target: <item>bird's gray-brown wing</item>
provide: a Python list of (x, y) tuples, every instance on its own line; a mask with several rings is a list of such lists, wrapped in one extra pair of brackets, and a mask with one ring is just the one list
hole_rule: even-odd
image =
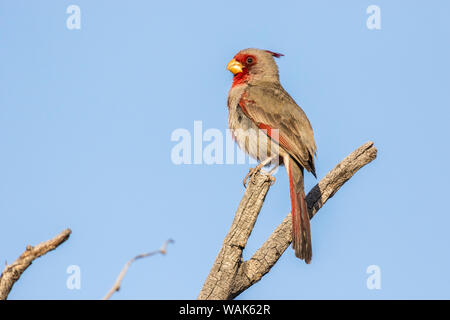
[(249, 118), (257, 124), (260, 129), (270, 130), (279, 129), (279, 137), (277, 142), (282, 147), (303, 167), (315, 175), (314, 157), (316, 150), (312, 127), (305, 113), (282, 87), (278, 84), (263, 82), (248, 86), (239, 102), (240, 107)]

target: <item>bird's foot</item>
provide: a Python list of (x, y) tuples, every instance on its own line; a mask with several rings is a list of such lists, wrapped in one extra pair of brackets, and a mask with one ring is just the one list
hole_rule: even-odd
[(248, 179), (252, 177), (254, 175), (260, 171), (263, 166), (261, 165), (262, 163), (259, 164), (259, 165), (254, 168), (250, 168), (249, 171), (245, 177), (243, 181), (244, 188), (248, 187), (247, 186), (247, 183)]
[(247, 185), (247, 181), (254, 175), (261, 171), (263, 173), (266, 175), (268, 175), (271, 181), (271, 185), (273, 185), (275, 183), (276, 179), (272, 174), (272, 170), (271, 172), (265, 172), (261, 170), (264, 165), (264, 163), (260, 163), (259, 165), (254, 168), (250, 168), (249, 171), (245, 177), (243, 181), (243, 184), (246, 189)]

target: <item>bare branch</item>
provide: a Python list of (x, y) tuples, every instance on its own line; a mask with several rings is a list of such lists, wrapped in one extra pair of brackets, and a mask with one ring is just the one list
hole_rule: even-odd
[(225, 292), (231, 292), (234, 277), (242, 261), (242, 252), (245, 247), (247, 242), (263, 204), (266, 195), (270, 187), (271, 183), (270, 176), (259, 174), (251, 177), (250, 181), (236, 213), (231, 227), (224, 241), (221, 249), (212, 268), (200, 294), (199, 299), (209, 299), (215, 297), (223, 297)]
[(0, 277), (0, 300), (6, 300), (13, 286), (18, 280), (22, 274), (32, 263), (36, 259), (40, 257), (50, 251), (55, 249), (69, 238), (71, 231), (70, 229), (66, 229), (54, 238), (50, 240), (43, 242), (39, 244), (34, 247), (30, 245), (27, 246), (26, 250), (15, 262), (10, 265), (7, 264)]
[(121, 283), (128, 269), (133, 262), (139, 259), (148, 257), (152, 256), (156, 254), (160, 254), (165, 255), (166, 253), (168, 244), (175, 242), (171, 239), (167, 240), (166, 240), (162, 247), (158, 250), (147, 253), (137, 255), (126, 263), (115, 282), (113, 286), (108, 292), (103, 299), (104, 300), (108, 300), (115, 292), (119, 291), (121, 287)]
[[(262, 203), (254, 207), (248, 206), (244, 212), (241, 208), (249, 192), (253, 198), (264, 200), (270, 186), (263, 187), (268, 181), (268, 177), (260, 174), (252, 177), (251, 183), (247, 189), (241, 202), (230, 230), (200, 293), (197, 299), (232, 299), (257, 282), (271, 269), (292, 241), (291, 234), (291, 214), (287, 216), (257, 252), (246, 262), (242, 262), (242, 253), (258, 216)], [(377, 151), (372, 142), (368, 142), (350, 154), (323, 178), (308, 194), (306, 198), (311, 219), (318, 211), (340, 188), (348, 180), (361, 168), (376, 158)], [(241, 234), (245, 238), (240, 239), (239, 251), (231, 249), (232, 243), (227, 239), (231, 234)], [(224, 255), (225, 252), (234, 252), (232, 256)], [(243, 226), (241, 221), (246, 221)], [(239, 215), (239, 219), (235, 219)]]

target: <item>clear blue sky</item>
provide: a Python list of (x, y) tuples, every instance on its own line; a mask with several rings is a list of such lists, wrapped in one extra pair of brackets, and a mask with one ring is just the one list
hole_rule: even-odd
[[(286, 54), (279, 61), (282, 84), (303, 108), (313, 124), (318, 151), (317, 172), (320, 179), (353, 149), (372, 139), (379, 150), (378, 159), (362, 170), (332, 198), (312, 221), (314, 260), (305, 266), (289, 248), (269, 274), (239, 297), (245, 299), (357, 298), (362, 299), (423, 298), (450, 298), (449, 211), (446, 203), (449, 177), (450, 33), (449, 1), (364, 1), (248, 1), (244, 2), (180, 1), (0, 1), (0, 261), (13, 262), (29, 244), (38, 244), (70, 226), (74, 233), (66, 244), (33, 263), (14, 287), (10, 299), (98, 299), (108, 291), (126, 261), (134, 255), (159, 248), (168, 237), (176, 240), (166, 255), (138, 261), (130, 269), (116, 298), (129, 299), (195, 299), (205, 280), (243, 194), (242, 180), (250, 165), (173, 165), (171, 133), (179, 127), (192, 131), (195, 119), (203, 121), (203, 128), (227, 129), (226, 99), (232, 76), (224, 67), (238, 50), (249, 47), (263, 48)], [(280, 169), (245, 252), (248, 259), (290, 210), (288, 186), (285, 171)], [(67, 7), (73, 3), (81, 7), (81, 30), (66, 29)], [(373, 3), (381, 8), (381, 30), (368, 30), (366, 8)], [(77, 264), (81, 270), (81, 290), (68, 290), (66, 267)], [(367, 266), (378, 265), (381, 270), (381, 290), (367, 290)], [(305, 181), (308, 189), (317, 182), (308, 174)]]

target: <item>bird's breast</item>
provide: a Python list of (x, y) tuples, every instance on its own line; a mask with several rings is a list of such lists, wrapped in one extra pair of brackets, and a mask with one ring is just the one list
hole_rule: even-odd
[(228, 125), (231, 132), (236, 142), (241, 149), (250, 156), (258, 161), (262, 161), (271, 156), (279, 153), (279, 148), (278, 144), (272, 141), (263, 130), (260, 130), (258, 126), (249, 118), (243, 112), (238, 102), (241, 99), (229, 99), (229, 102), (234, 101), (228, 105), (229, 110)]

